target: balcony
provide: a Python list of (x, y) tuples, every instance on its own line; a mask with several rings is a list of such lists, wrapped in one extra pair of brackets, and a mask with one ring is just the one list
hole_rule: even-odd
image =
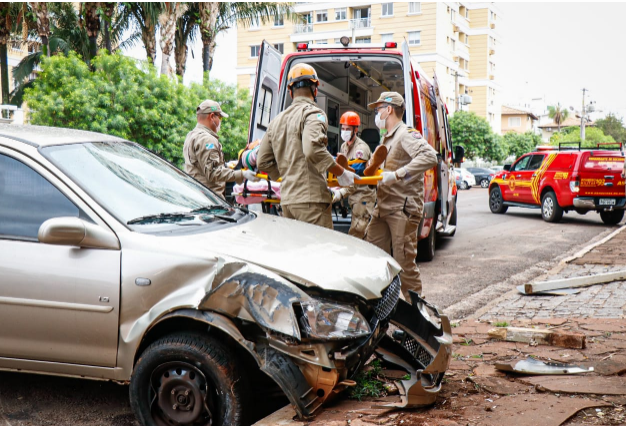
[(351, 19), (350, 22), (350, 29), (369, 28), (371, 27), (371, 18), (362, 18), (360, 19)]
[(294, 27), (294, 34), (312, 33), (314, 31), (313, 28), (313, 24), (311, 23), (304, 23), (302, 24), (296, 24)]

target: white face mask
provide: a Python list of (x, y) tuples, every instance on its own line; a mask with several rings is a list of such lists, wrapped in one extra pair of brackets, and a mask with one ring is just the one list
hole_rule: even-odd
[(343, 131), (342, 129), (341, 134), (341, 138), (346, 142), (347, 142), (352, 139), (352, 131)]
[(381, 118), (381, 114), (382, 113), (378, 112), (375, 117), (375, 123), (378, 128), (382, 130), (383, 129), (385, 129), (386, 123), (386, 118), (384, 119)]

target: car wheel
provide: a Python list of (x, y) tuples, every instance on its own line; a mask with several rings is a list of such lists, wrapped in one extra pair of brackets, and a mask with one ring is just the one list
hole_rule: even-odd
[(542, 198), (542, 202), (541, 209), (543, 219), (548, 222), (559, 222), (563, 215), (563, 210), (558, 203), (555, 193), (549, 190)]
[[(453, 210), (450, 216), (448, 224), (455, 226), (457, 225), (457, 206), (456, 201), (452, 203), (452, 208)], [(448, 236), (454, 236), (456, 232), (456, 228), (455, 230)]]
[(462, 181), (460, 185), (460, 189), (465, 190), (469, 189), (469, 186), (467, 182), (466, 181)]
[(435, 255), (436, 235), (436, 219), (434, 219), (427, 238), (419, 241), (418, 244), (418, 249), (417, 260), (424, 261), (432, 261)]
[(483, 188), (487, 188), (489, 185), (489, 180), (487, 179), (482, 179), (480, 182), (481, 187)]
[(186, 425), (234, 425), (241, 425), (243, 421), (243, 385), (240, 369), (236, 368), (233, 354), (221, 344), (203, 335), (186, 333), (166, 336), (151, 344), (141, 355), (132, 374), (130, 386), (130, 398), (131, 406), (141, 425), (155, 426)]
[(623, 219), (624, 215), (624, 210), (615, 210), (613, 211), (602, 211), (600, 212), (600, 216), (603, 222), (608, 225), (615, 225), (617, 224)]
[(499, 214), (504, 214), (508, 210), (508, 206), (504, 205), (504, 201), (503, 200), (501, 191), (499, 187), (495, 186), (490, 192), (489, 197), (489, 206), (492, 213)]

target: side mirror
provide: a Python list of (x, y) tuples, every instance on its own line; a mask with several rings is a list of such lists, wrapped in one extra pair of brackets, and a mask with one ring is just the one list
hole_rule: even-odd
[(458, 145), (454, 147), (454, 155), (453, 162), (458, 164), (463, 163), (465, 150), (463, 146)]
[(507, 164), (503, 166), (503, 170), (508, 171), (510, 171), (511, 167), (511, 164)]
[(105, 229), (76, 217), (61, 217), (47, 220), (40, 227), (38, 233), (38, 238), (40, 242), (48, 244), (92, 248), (119, 250), (120, 246), (119, 241), (114, 233)]

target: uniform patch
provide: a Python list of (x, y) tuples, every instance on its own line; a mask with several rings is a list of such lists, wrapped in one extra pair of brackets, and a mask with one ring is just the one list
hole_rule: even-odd
[(413, 128), (408, 128), (408, 131), (410, 135), (417, 139), (421, 139), (423, 137), (421, 133), (415, 129)]
[(361, 150), (357, 150), (355, 153), (355, 157), (358, 159), (362, 159), (364, 155), (364, 152)]
[(390, 97), (388, 97), (386, 98), (385, 99), (386, 102), (391, 102), (392, 100), (392, 98)]
[(208, 150), (216, 148), (214, 147), (216, 146), (212, 143), (208, 144), (206, 144), (206, 149)]
[(326, 118), (325, 115), (320, 113), (321, 114), (317, 114), (317, 119), (322, 122), (326, 122)]

